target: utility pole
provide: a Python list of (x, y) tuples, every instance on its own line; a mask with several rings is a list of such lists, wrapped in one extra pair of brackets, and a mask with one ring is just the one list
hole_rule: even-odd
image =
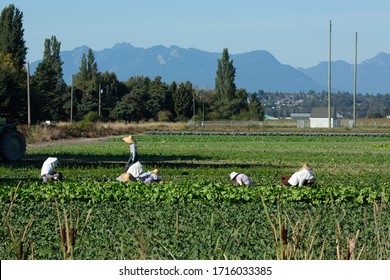
[(202, 127), (204, 127), (205, 116), (205, 112), (203, 111), (205, 111), (204, 104), (204, 97), (205, 93), (203, 91), (202, 100)]
[(357, 31), (355, 34), (355, 53), (354, 70), (354, 89), (353, 106), (353, 127), (357, 126), (356, 125), (356, 104), (357, 84)]
[(72, 123), (73, 117), (73, 84), (74, 76), (72, 73), (71, 89), (71, 98), (70, 113), (70, 123)]
[(193, 91), (193, 123), (194, 127), (196, 127), (195, 118), (196, 109), (195, 108), (195, 91)]
[(99, 112), (98, 113), (100, 117), (101, 114), (101, 93), (104, 91), (101, 89), (101, 85), (99, 82)]
[(30, 101), (30, 66), (28, 61), (27, 63), (27, 94), (28, 116), (28, 125), (29, 129), (31, 125), (31, 118)]
[(328, 71), (328, 117), (329, 125), (328, 123), (329, 128), (333, 127), (331, 125), (331, 40), (332, 24), (330, 19), (330, 23), (329, 42), (329, 52)]

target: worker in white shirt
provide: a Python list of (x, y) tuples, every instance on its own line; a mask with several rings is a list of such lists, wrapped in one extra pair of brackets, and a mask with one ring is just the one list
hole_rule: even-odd
[(285, 186), (304, 186), (311, 185), (315, 182), (315, 177), (310, 166), (306, 163), (304, 163), (301, 169), (290, 176), (282, 176), (281, 179), (281, 184)]

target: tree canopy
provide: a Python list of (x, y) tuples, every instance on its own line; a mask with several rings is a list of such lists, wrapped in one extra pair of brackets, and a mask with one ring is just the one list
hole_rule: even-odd
[(26, 75), (25, 64), (27, 50), (23, 36), (24, 36), (23, 21), (23, 13), (12, 4), (3, 9), (0, 18), (0, 89), (0, 113), (10, 122), (23, 122), (26, 115), (26, 99), (25, 90), (26, 84), (25, 79)]

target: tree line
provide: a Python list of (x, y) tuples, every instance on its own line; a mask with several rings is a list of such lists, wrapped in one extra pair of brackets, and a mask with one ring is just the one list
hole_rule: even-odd
[[(46, 120), (60, 121), (81, 120), (85, 115), (94, 113), (102, 120), (135, 122), (152, 120), (167, 121), (179, 121), (191, 119), (246, 119), (261, 120), (264, 115), (263, 107), (258, 97), (254, 94), (250, 96), (244, 89), (236, 89), (235, 82), (235, 69), (227, 49), (224, 49), (222, 58), (218, 60), (218, 70), (216, 74), (215, 90), (196, 89), (190, 81), (170, 84), (164, 83), (161, 77), (150, 78), (141, 76), (131, 77), (126, 82), (118, 81), (115, 73), (109, 72), (100, 72), (91, 49), (81, 58), (79, 71), (72, 76), (72, 82), (69, 86), (63, 81), (62, 62), (60, 55), (61, 42), (54, 36), (45, 40), (43, 56), (34, 73), (30, 76), (26, 58), (27, 50), (23, 37), (24, 33), (23, 24), (23, 14), (12, 4), (2, 10), (0, 18), (1, 31), (0, 44), (0, 101), (1, 115), (10, 120), (20, 123), (26, 123), (28, 109), (26, 89), (28, 86), (30, 95), (30, 108), (31, 122), (36, 123)], [(27, 86), (27, 74), (29, 78)]]
[[(286, 93), (266, 93), (262, 91), (248, 93), (245, 89), (237, 88), (235, 82), (236, 70), (226, 47), (223, 51), (222, 56), (218, 61), (214, 89), (197, 89), (190, 81), (166, 84), (159, 76), (153, 78), (141, 76), (131, 77), (126, 81), (119, 81), (114, 72), (100, 72), (91, 48), (81, 58), (79, 71), (73, 75), (71, 85), (65, 83), (62, 70), (63, 62), (60, 57), (61, 43), (55, 36), (45, 39), (43, 57), (32, 76), (29, 72), (29, 67), (26, 63), (27, 48), (24, 38), (23, 13), (12, 4), (2, 10), (0, 18), (0, 117), (6, 118), (8, 122), (27, 123), (29, 111), (32, 125), (46, 120), (57, 121), (79, 121), (89, 114), (95, 115), (99, 120), (135, 122), (154, 120), (159, 121), (212, 120), (263, 120), (265, 114), (281, 117), (287, 117), (293, 112), (309, 112), (313, 106), (326, 106), (326, 93), (317, 93), (313, 92), (292, 94)], [(390, 101), (386, 94), (384, 97), (372, 96), (358, 96), (358, 117), (383, 116), (388, 112)], [(348, 93), (337, 93), (334, 99), (342, 113), (347, 117), (352, 113), (352, 99)]]

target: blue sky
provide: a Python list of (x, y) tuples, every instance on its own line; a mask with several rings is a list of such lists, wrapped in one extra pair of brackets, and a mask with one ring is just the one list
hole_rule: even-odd
[(31, 62), (42, 58), (44, 41), (54, 34), (61, 43), (61, 50), (66, 51), (85, 45), (97, 51), (111, 47), (117, 43), (127, 42), (137, 47), (148, 48), (157, 45), (169, 46), (174, 45), (184, 48), (194, 48), (211, 52), (222, 52), (223, 48), (228, 48), (230, 55), (257, 50), (266, 50), (273, 54), (281, 63), (297, 67), (310, 67), (328, 59), (329, 33), (329, 22), (332, 21), (332, 60), (344, 60), (350, 63), (354, 63), (355, 33), (358, 33), (358, 63), (370, 58), (381, 52), (390, 53), (390, 0), (239, 0), (198, 0), (194, 1), (180, 0), (101, 0), (97, 1), (77, 0), (2, 0), (1, 10), (13, 3), (23, 14), (24, 38), (29, 49), (27, 59)]

